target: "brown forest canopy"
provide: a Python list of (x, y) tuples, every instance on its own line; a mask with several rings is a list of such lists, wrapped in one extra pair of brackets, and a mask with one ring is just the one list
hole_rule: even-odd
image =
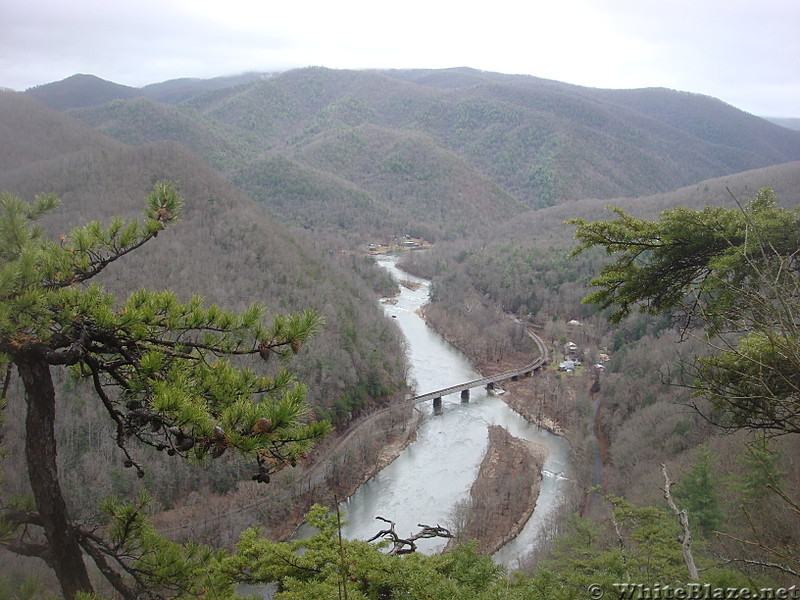
[[(14, 128), (3, 128), (0, 145), (9, 156), (21, 157), (0, 169), (0, 188), (30, 200), (36, 193), (55, 192), (64, 203), (45, 223), (51, 234), (56, 236), (76, 225), (92, 220), (106, 220), (115, 215), (134, 217), (140, 212), (141, 198), (155, 181), (172, 181), (187, 200), (181, 221), (154, 249), (147, 248), (126, 262), (124, 269), (111, 270), (104, 283), (117, 294), (140, 287), (171, 289), (186, 298), (199, 292), (212, 301), (237, 310), (258, 301), (278, 312), (315, 308), (325, 317), (327, 326), (293, 367), (310, 386), (311, 401), (337, 420), (346, 419), (350, 411), (359, 411), (365, 402), (381, 402), (403, 385), (404, 359), (396, 329), (384, 319), (372, 292), (352, 270), (354, 260), (361, 269), (370, 269), (351, 256), (344, 255), (300, 232), (290, 233), (190, 151), (177, 143), (158, 143), (135, 147), (120, 144), (68, 116), (51, 111), (18, 94), (0, 94), (0, 112), (14, 114)], [(371, 393), (341, 400), (369, 383)]]
[(31, 89), (28, 93), (63, 109), (62, 96), (84, 97), (83, 108), (73, 99), (71, 114), (126, 143), (138, 144), (164, 140), (178, 141), (198, 153), (279, 218), (308, 227), (376, 234), (407, 232), (434, 238), (457, 238), (482, 225), (486, 213), (503, 220), (522, 207), (539, 208), (583, 198), (633, 197), (667, 191), (711, 178), (800, 159), (800, 134), (705, 96), (663, 89), (607, 90), (581, 87), (527, 76), (515, 76), (465, 69), (371, 71), (344, 71), (310, 67), (273, 76), (167, 82), (138, 90), (138, 97), (131, 98), (129, 87), (120, 91), (115, 101), (96, 104), (116, 88), (109, 82), (83, 76)]

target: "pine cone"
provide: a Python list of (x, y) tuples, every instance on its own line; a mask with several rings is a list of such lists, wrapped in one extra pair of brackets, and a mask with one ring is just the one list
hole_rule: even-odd
[(253, 426), (252, 430), (254, 434), (261, 434), (266, 433), (270, 430), (271, 426), (271, 420), (262, 417), (257, 420)]
[(194, 439), (190, 437), (185, 437), (178, 442), (175, 447), (178, 451), (183, 452), (190, 450), (194, 445)]
[(223, 443), (216, 443), (212, 448), (211, 452), (212, 458), (216, 459), (222, 456), (227, 448), (227, 445)]

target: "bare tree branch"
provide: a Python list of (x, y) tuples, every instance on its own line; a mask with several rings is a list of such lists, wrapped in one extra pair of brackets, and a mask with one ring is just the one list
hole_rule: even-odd
[(380, 531), (367, 541), (370, 542), (382, 538), (388, 539), (392, 542), (393, 546), (389, 553), (391, 555), (409, 554), (415, 552), (417, 548), (416, 541), (420, 539), (427, 538), (441, 537), (449, 539), (454, 537), (449, 530), (438, 525), (432, 526), (421, 524), (417, 525), (422, 529), (415, 534), (407, 538), (400, 538), (395, 531), (395, 522), (379, 516), (374, 517), (391, 525), (389, 529), (385, 529)]
[(671, 494), (671, 487), (673, 484), (670, 479), (667, 472), (666, 465), (662, 463), (662, 471), (665, 481), (665, 486), (662, 488), (666, 501), (678, 520), (683, 532), (682, 537), (682, 552), (685, 563), (689, 572), (690, 579), (694, 580), (698, 580), (699, 576), (697, 567), (694, 561), (691, 549), (692, 538), (689, 523), (688, 514), (686, 510), (679, 510), (675, 504)]

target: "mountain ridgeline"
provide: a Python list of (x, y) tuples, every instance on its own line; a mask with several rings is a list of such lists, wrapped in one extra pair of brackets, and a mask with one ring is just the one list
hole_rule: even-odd
[[(345, 497), (386, 458), (386, 447), (413, 434), (408, 426), (406, 341), (374, 299), (394, 293), (398, 285), (365, 253), (368, 244), (411, 234), (435, 243), (429, 250), (404, 254), (402, 268), (433, 280), (424, 318), (486, 373), (529, 360), (534, 348), (526, 329), (533, 326), (550, 345), (554, 368), (503, 386), (518, 411), (558, 425), (575, 455), (573, 485), (560, 510), (597, 520), (585, 528), (579, 519), (554, 518), (542, 531), (543, 547), (569, 563), (561, 573), (582, 573), (572, 559), (607, 542), (619, 547), (626, 579), (629, 563), (619, 528), (597, 536), (608, 515), (585, 491), (598, 485), (592, 467), (602, 466), (602, 492), (650, 507), (662, 505), (660, 464), (685, 473), (703, 447), (716, 455), (731, 499), (719, 519), (735, 539), (746, 539), (753, 520), (740, 518), (738, 481), (752, 474), (741, 455), (744, 435), (720, 436), (691, 410), (688, 388), (664, 384), (663, 374), (678, 373), (676, 325), (663, 315), (632, 315), (612, 329), (596, 307), (580, 302), (607, 256), (596, 248), (574, 257), (570, 218), (603, 219), (609, 204), (649, 220), (668, 207), (743, 206), (760, 187), (772, 187), (782, 205), (800, 206), (800, 132), (746, 113), (710, 97), (664, 89), (607, 90), (469, 69), (353, 71), (307, 68), (282, 73), (168, 81), (133, 89), (83, 74), (21, 92), (0, 92), (0, 188), (27, 200), (42, 192), (55, 192), (64, 204), (43, 220), (43, 228), (54, 238), (87, 221), (141, 215), (144, 194), (158, 181), (172, 181), (186, 201), (179, 223), (103, 272), (99, 282), (121, 297), (140, 287), (172, 290), (183, 299), (197, 293), (226, 308), (242, 309), (258, 301), (277, 313), (314, 309), (324, 317), (324, 327), (287, 365), (305, 385), (316, 415), (330, 419), (339, 432), (324, 441), (307, 476), (326, 482), (310, 491), (292, 470), (272, 485), (255, 489), (229, 453), (202, 470), (157, 459), (141, 482), (126, 476), (110, 432), (73, 381), (59, 379), (59, 466), (75, 518), (96, 519), (96, 497), (152, 489), (162, 510), (159, 526), (177, 537), (230, 546), (244, 527), (260, 522), (272, 536), (289, 535), (311, 501)], [(757, 499), (764, 538), (795, 552), (800, 526), (779, 502)], [(21, 496), (27, 491), (20, 435), (6, 435), (2, 450), (9, 450), (3, 490)], [(775, 462), (792, 498), (800, 493), (798, 444), (786, 439)], [(558, 356), (569, 340), (578, 343), (585, 364), (569, 374), (556, 370)], [(11, 389), (5, 432), (18, 433), (25, 416)], [(708, 537), (708, 556), (737, 555)], [(678, 557), (674, 533), (660, 535)], [(688, 355), (699, 350), (689, 342), (680, 350)]]
[(226, 307), (240, 310), (258, 301), (277, 313), (313, 308), (324, 316), (326, 327), (290, 365), (309, 386), (309, 398), (321, 414), (343, 424), (371, 404), (380, 404), (405, 387), (403, 354), (398, 331), (383, 316), (365, 279), (380, 282), (383, 272), (360, 257), (336, 252), (302, 232), (290, 232), (187, 148), (175, 142), (158, 142), (134, 146), (123, 144), (66, 115), (51, 110), (20, 94), (0, 93), (0, 113), (4, 115), (0, 141), (3, 154), (0, 189), (29, 200), (39, 193), (55, 192), (63, 202), (44, 223), (52, 236), (67, 233), (73, 227), (93, 220), (108, 221), (114, 214), (137, 219), (144, 209), (143, 197), (156, 181), (173, 181), (186, 201), (179, 224), (152, 243), (107, 270), (103, 283), (122, 296), (136, 288), (171, 289), (186, 299), (195, 293)]
[(505, 75), (468, 69), (363, 71), (305, 68), (270, 76), (253, 74), (215, 80), (177, 80), (133, 90), (84, 75), (31, 89), (27, 93), (130, 145), (173, 140), (193, 150), (281, 220), (311, 229), (332, 229), (348, 235), (382, 235), (407, 233), (436, 240), (461, 238), (468, 232), (485, 232), (487, 222), (507, 219), (526, 209), (536, 209), (584, 198), (634, 197), (668, 191), (711, 178), (800, 159), (800, 134), (705, 96), (663, 89), (609, 90), (582, 87), (526, 76)]
[[(578, 266), (565, 260), (569, 239), (552, 217), (584, 216), (614, 198), (645, 207), (657, 201), (637, 197), (693, 187), (702, 181), (775, 165), (766, 185), (784, 186), (792, 198), (800, 153), (800, 133), (748, 114), (709, 97), (663, 89), (613, 90), (586, 88), (533, 77), (497, 74), (464, 68), (437, 70), (346, 71), (310, 67), (274, 75), (252, 73), (206, 80), (180, 79), (133, 89), (83, 74), (18, 93), (1, 93), (0, 187), (27, 198), (44, 191), (57, 191), (66, 205), (52, 231), (115, 214), (134, 215), (144, 192), (159, 178), (177, 182), (188, 201), (182, 224), (161, 247), (130, 261), (142, 272), (135, 285), (168, 286), (186, 295), (200, 290), (212, 300), (239, 307), (257, 300), (283, 311), (314, 307), (327, 317), (325, 333), (296, 361), (320, 411), (344, 424), (367, 404), (380, 403), (403, 386), (403, 355), (396, 333), (372, 305), (368, 285), (385, 293), (391, 288), (374, 265), (350, 252), (356, 243), (408, 234), (451, 243), (444, 273), (419, 264), (435, 281), (440, 300), (456, 289), (454, 307), (469, 293), (523, 315), (580, 309), (559, 294), (547, 300), (547, 291), (571, 281), (573, 298), (580, 293)], [(133, 285), (133, 265), (118, 279), (120, 288)], [(533, 272), (540, 262), (549, 274), (544, 286)], [(482, 240), (480, 253), (471, 240)]]

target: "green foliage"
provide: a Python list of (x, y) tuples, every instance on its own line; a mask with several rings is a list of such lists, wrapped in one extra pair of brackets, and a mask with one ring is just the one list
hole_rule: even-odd
[(601, 584), (607, 591), (611, 591), (610, 584), (616, 582), (633, 582), (647, 584), (682, 581), (686, 579), (685, 566), (681, 557), (680, 544), (676, 541), (677, 527), (669, 514), (664, 510), (654, 507), (637, 507), (618, 497), (609, 497), (614, 527), (611, 539), (597, 525), (575, 516), (569, 521), (567, 533), (558, 540), (551, 558), (542, 566), (552, 573), (556, 574), (565, 588), (569, 588), (576, 594), (594, 582)]
[(123, 503), (112, 497), (103, 500), (101, 507), (106, 518), (105, 529), (107, 540), (104, 550), (112, 555), (134, 557), (127, 568), (132, 580), (129, 585), (130, 593), (138, 594), (157, 595), (175, 600), (202, 597), (226, 599), (238, 598), (229, 579), (221, 576), (215, 566), (228, 554), (224, 551), (192, 542), (181, 544), (169, 541), (156, 531), (147, 520), (145, 510), (151, 500), (143, 493), (135, 504)]
[(680, 508), (688, 510), (690, 526), (697, 527), (702, 534), (708, 536), (722, 524), (724, 517), (720, 504), (718, 493), (721, 488), (721, 479), (715, 475), (715, 465), (713, 456), (707, 447), (702, 447), (698, 453), (688, 472), (683, 475), (673, 489), (674, 495)]
[(710, 261), (730, 248), (735, 242), (729, 237), (737, 223), (733, 211), (712, 207), (698, 211), (678, 208), (663, 212), (658, 223), (633, 217), (616, 208), (611, 209), (617, 216), (616, 220), (590, 223), (580, 218), (568, 222), (577, 226), (576, 237), (580, 242), (573, 256), (592, 246), (603, 246), (608, 254), (619, 254), (618, 258), (601, 269), (599, 276), (589, 284), (601, 289), (587, 296), (585, 302), (599, 304), (602, 309), (616, 307), (610, 316), (611, 323), (618, 323), (631, 312), (632, 307), (641, 302), (643, 311), (658, 314), (682, 305), (689, 287), (699, 281), (708, 270)]
[[(531, 576), (519, 580), (528, 594), (525, 598), (553, 598), (574, 599), (585, 598), (590, 585), (595, 583), (608, 596), (617, 597), (619, 589), (615, 584), (640, 584), (651, 588), (655, 586), (685, 587), (688, 581), (686, 567), (682, 557), (677, 525), (673, 516), (661, 508), (633, 505), (618, 497), (605, 497), (611, 508), (610, 522), (604, 530), (600, 525), (574, 515), (568, 520), (566, 530), (555, 542), (553, 551)], [(699, 583), (707, 583), (714, 587), (738, 586), (745, 587), (753, 585), (753, 580), (729, 568), (713, 567), (715, 560), (701, 556)]]
[(45, 594), (43, 591), (44, 586), (41, 580), (33, 576), (14, 573), (9, 577), (0, 577), (0, 600), (55, 600), (56, 596), (49, 594)]
[[(112, 263), (144, 245), (177, 219), (183, 201), (172, 184), (158, 183), (147, 198), (144, 222), (115, 219), (105, 226), (96, 222), (76, 228), (58, 242), (47, 240), (35, 222), (58, 204), (53, 196), (42, 196), (30, 205), (9, 194), (0, 195), (0, 273), (0, 352), (5, 364), (15, 364), (23, 384), (29, 416), (26, 420), (26, 451), (31, 487), (41, 519), (32, 511), (2, 513), (4, 541), (26, 553), (48, 558), (67, 598), (91, 588), (81, 555), (86, 552), (113, 586), (126, 597), (151, 586), (141, 573), (150, 572), (155, 581), (175, 581), (172, 596), (188, 593), (184, 582), (197, 583), (198, 568), (181, 584), (172, 568), (181, 557), (201, 565), (212, 559), (207, 549), (163, 544), (139, 517), (144, 501), (131, 510), (109, 500), (104, 508), (113, 516), (109, 542), (71, 522), (57, 480), (55, 414), (56, 396), (50, 371), (67, 365), (75, 377), (88, 379), (101, 406), (116, 427), (116, 443), (125, 455), (125, 464), (144, 476), (144, 468), (128, 449), (132, 439), (174, 455), (217, 458), (230, 449), (256, 460), (259, 469), (252, 478), (267, 483), (271, 474), (294, 462), (330, 429), (326, 422), (311, 421), (304, 389), (285, 368), (266, 376), (231, 361), (236, 357), (253, 356), (262, 360), (295, 355), (321, 325), (321, 317), (310, 310), (275, 316), (267, 324), (266, 309), (256, 304), (239, 313), (205, 304), (199, 296), (181, 302), (174, 293), (139, 290), (119, 304), (111, 293), (90, 281)], [(49, 545), (31, 550), (16, 534), (25, 535), (24, 525), (44, 528)], [(127, 557), (146, 567), (131, 567)]]
[(445, 554), (429, 556), (417, 553), (395, 556), (383, 553), (379, 546), (355, 540), (339, 540), (337, 514), (316, 505), (307, 516), (307, 522), (317, 531), (310, 538), (281, 543), (272, 542), (259, 537), (256, 530), (245, 531), (237, 547), (237, 553), (224, 561), (222, 569), (233, 579), (253, 583), (280, 582), (278, 598), (285, 600), (346, 597), (352, 599), (404, 598), (465, 599), (497, 598), (503, 582), (504, 569), (493, 564), (489, 557), (478, 555), (471, 546), (463, 546)]
[[(78, 286), (114, 261), (137, 248), (177, 218), (181, 202), (173, 187), (160, 184), (148, 198), (147, 221), (143, 224), (116, 219), (105, 228), (96, 222), (73, 230), (60, 244), (44, 240), (39, 229), (24, 227), (23, 219), (33, 220), (57, 204), (53, 198), (41, 198), (31, 207), (8, 195), (1, 198), (4, 218), (0, 225), (8, 234), (0, 252), (5, 257), (0, 334), (6, 352), (17, 353), (28, 344), (42, 344), (54, 351), (67, 347), (77, 355), (60, 359), (72, 365), (73, 375), (92, 378), (112, 417), (124, 431), (125, 438), (132, 435), (152, 446), (185, 452), (192, 448), (196, 456), (219, 455), (230, 447), (246, 454), (260, 453), (258, 459), (272, 471), (306, 450), (310, 441), (327, 431), (323, 423), (299, 425), (307, 415), (303, 389), (285, 369), (274, 376), (259, 375), (215, 357), (255, 354), (266, 360), (270, 354), (293, 355), (319, 329), (320, 317), (309, 311), (274, 316), (271, 326), (264, 323), (266, 310), (257, 304), (238, 314), (213, 305), (206, 307), (198, 295), (183, 303), (171, 292), (136, 291), (118, 307), (113, 296), (96, 285)], [(102, 389), (116, 386), (123, 393), (119, 398), (106, 395)]]
[(601, 269), (599, 275), (589, 284), (600, 289), (586, 297), (585, 302), (598, 304), (603, 308), (615, 308), (609, 317), (615, 324), (628, 315), (635, 305), (652, 314), (679, 309), (692, 309), (695, 302), (702, 303), (704, 317), (715, 325), (737, 304), (736, 286), (761, 281), (758, 277), (778, 275), (777, 285), (791, 280), (792, 274), (781, 271), (783, 257), (791, 257), (800, 245), (800, 212), (777, 207), (773, 191), (766, 188), (759, 191), (754, 200), (740, 210), (715, 207), (693, 210), (680, 207), (662, 212), (657, 221), (635, 218), (616, 208), (610, 208), (617, 216), (615, 220), (592, 222), (581, 219), (569, 220), (569, 224), (575, 225), (579, 244), (571, 255), (576, 256), (588, 248), (596, 246), (617, 257)]
[(780, 469), (779, 464), (782, 457), (781, 453), (773, 447), (768, 437), (762, 434), (757, 436), (751, 442), (747, 443), (739, 459), (745, 470), (737, 486), (747, 501), (756, 502), (765, 498), (774, 489), (779, 486), (784, 473)]
[[(598, 585), (609, 594), (616, 592), (613, 584), (680, 585), (687, 581), (673, 520), (661, 509), (633, 506), (618, 498), (610, 498), (616, 535), (610, 540), (598, 526), (574, 515), (565, 534), (558, 539), (551, 557), (530, 574), (508, 572), (489, 557), (478, 554), (472, 544), (459, 545), (444, 554), (428, 555), (417, 553), (392, 555), (385, 552), (386, 542), (372, 543), (340, 538), (340, 515), (316, 504), (305, 517), (315, 533), (308, 538), (277, 542), (262, 537), (256, 527), (243, 532), (233, 552), (167, 541), (150, 527), (143, 512), (148, 500), (143, 496), (136, 504), (126, 505), (110, 497), (104, 502), (109, 540), (141, 557), (134, 562), (139, 589), (176, 599), (201, 598), (239, 599), (236, 590), (238, 585), (277, 585), (276, 600), (298, 600), (344, 598), (355, 600), (382, 600), (392, 598), (428, 598), (432, 600), (575, 600), (585, 597), (591, 583)], [(729, 569), (706, 569), (701, 580), (718, 586), (748, 583)]]
[(703, 327), (712, 356), (700, 357), (694, 364), (696, 393), (712, 401), (714, 412), (708, 417), (723, 427), (763, 429), (778, 433), (800, 432), (798, 397), (800, 390), (800, 336), (796, 318), (800, 311), (800, 268), (797, 263), (800, 246), (800, 211), (777, 207), (772, 189), (761, 189), (750, 203), (738, 209), (708, 207), (700, 210), (678, 208), (664, 211), (655, 222), (633, 217), (615, 208), (616, 220), (591, 222), (581, 219), (572, 220), (579, 244), (573, 254), (598, 246), (614, 257), (590, 284), (599, 289), (584, 299), (611, 311), (610, 320), (617, 324), (636, 307), (651, 314), (674, 312), (681, 314), (687, 333), (695, 323)]

